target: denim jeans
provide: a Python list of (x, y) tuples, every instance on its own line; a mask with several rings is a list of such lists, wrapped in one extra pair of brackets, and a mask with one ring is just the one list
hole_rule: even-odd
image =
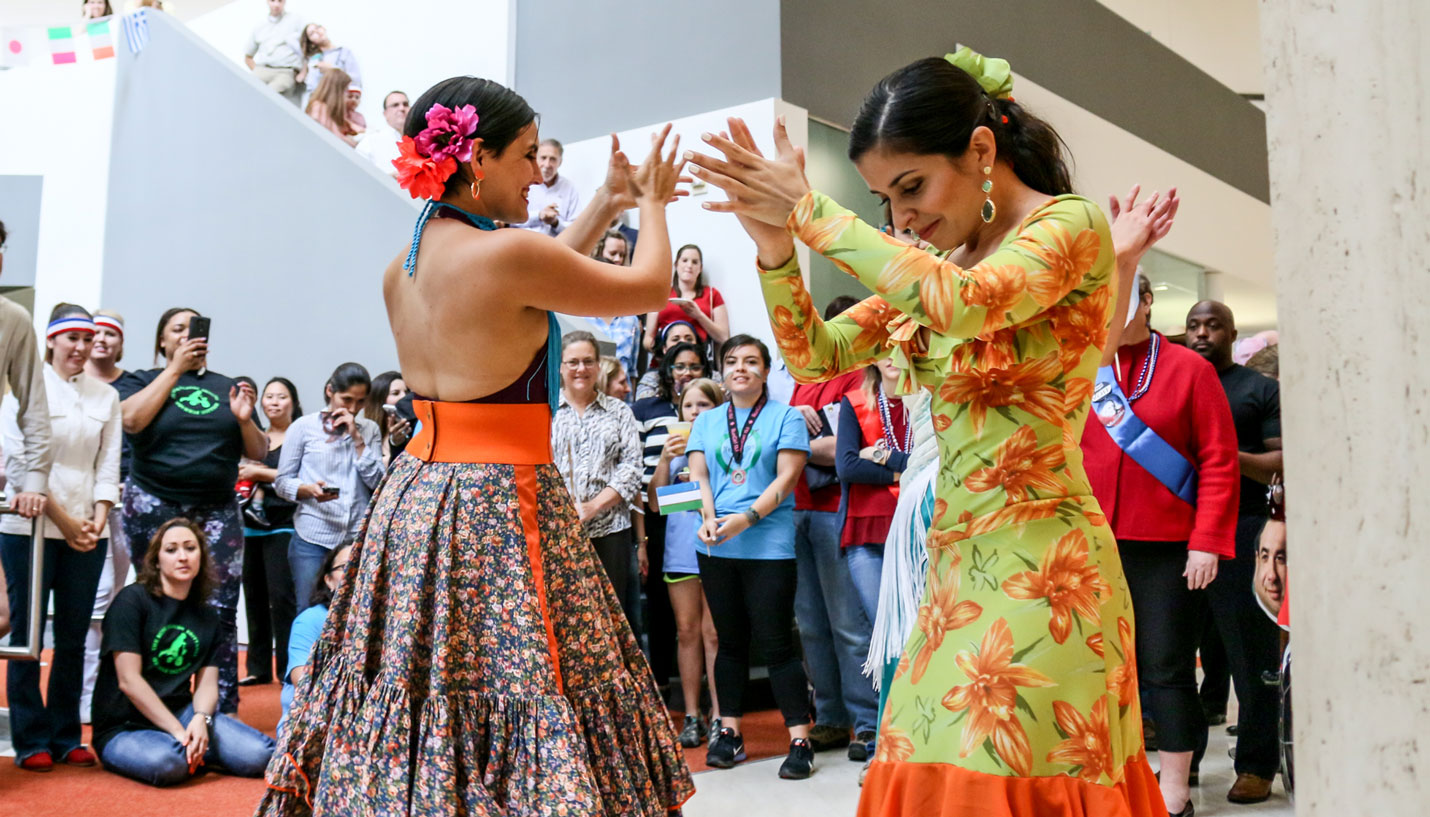
[(16, 763), (46, 750), (56, 759), (82, 744), (80, 713), (84, 657), (84, 647), (100, 573), (104, 566), (109, 541), (101, 540), (92, 550), (82, 553), (71, 548), (64, 539), (44, 539), (42, 587), (31, 589), (29, 563), (32, 541), (29, 535), (0, 534), (0, 553), (6, 577), (12, 627), (11, 644), (25, 643), (32, 625), (28, 618), (30, 593), (40, 593), (41, 617), (33, 626), (42, 639), (51, 595), (54, 601), (53, 634), (54, 640), (47, 694), (41, 698), (41, 667), (38, 661), (7, 661), (7, 690)]
[[(101, 759), (106, 770), (155, 786), (165, 786), (179, 783), (191, 777), (184, 747), (171, 735), (157, 729), (142, 729), (122, 732), (112, 737), (102, 750)], [(275, 740), (230, 716), (217, 714), (209, 730), (209, 745), (203, 759), (205, 767), (244, 777), (261, 777), (275, 749)], [(186, 728), (194, 716), (193, 707), (189, 705), (176, 716)]]
[(848, 570), (859, 598), (862, 609), (870, 622), (876, 621), (882, 572), (884, 544), (866, 544), (844, 548), (844, 554)]
[(291, 538), (288, 548), (289, 566), (293, 580), (296, 601), (295, 610), (300, 613), (311, 606), (310, 596), (318, 580), (322, 565), (331, 548), (308, 542), (295, 532)]
[(795, 514), (798, 579), (795, 597), (795, 612), (808, 673), (813, 686), (817, 724), (838, 727), (853, 726), (856, 732), (877, 731), (877, 697), (871, 681), (861, 672), (868, 653), (871, 622), (863, 611), (847, 566), (840, 553), (841, 519), (836, 512), (797, 510)]

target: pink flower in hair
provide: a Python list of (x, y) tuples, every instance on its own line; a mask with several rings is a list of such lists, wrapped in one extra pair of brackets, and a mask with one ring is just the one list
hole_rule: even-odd
[(469, 104), (454, 110), (436, 103), (425, 114), (427, 127), (416, 136), (415, 141), (418, 152), (440, 162), (444, 158), (451, 157), (460, 162), (469, 162), (472, 157), (472, 136), (477, 129), (479, 117), (474, 107)]

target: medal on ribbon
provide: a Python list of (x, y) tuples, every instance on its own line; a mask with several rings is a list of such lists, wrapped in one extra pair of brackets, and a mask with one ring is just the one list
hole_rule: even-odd
[(748, 481), (747, 471), (742, 467), (743, 456), (749, 436), (759, 415), (769, 400), (767, 393), (763, 393), (751, 410), (742, 428), (737, 430), (736, 409), (732, 401), (727, 407), (727, 428), (729, 435), (732, 453), (730, 478), (732, 485), (741, 486)]

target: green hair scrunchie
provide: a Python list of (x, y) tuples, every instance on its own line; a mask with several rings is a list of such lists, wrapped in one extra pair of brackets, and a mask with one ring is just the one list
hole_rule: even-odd
[(989, 96), (996, 99), (1010, 99), (1013, 87), (1013, 78), (1010, 65), (1005, 59), (986, 57), (967, 47), (963, 47), (954, 53), (946, 54), (944, 58), (951, 64), (972, 76)]

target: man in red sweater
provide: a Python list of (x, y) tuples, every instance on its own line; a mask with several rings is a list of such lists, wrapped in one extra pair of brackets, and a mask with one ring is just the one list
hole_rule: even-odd
[(1206, 607), (1199, 594), (1215, 577), (1219, 560), (1233, 558), (1240, 485), (1236, 433), (1228, 402), (1213, 366), (1193, 352), (1150, 330), (1150, 313), (1153, 300), (1150, 283), (1139, 274), (1137, 311), (1122, 333), (1114, 370), (1133, 413), (1196, 471), (1196, 493), (1191, 503), (1179, 496), (1120, 448), (1100, 422), (1088, 422), (1082, 442), (1086, 470), (1094, 492), (1115, 533), (1134, 607), (1138, 672), (1147, 715), (1155, 722), (1161, 762), (1161, 788), (1170, 813), (1177, 816), (1189, 808), (1189, 780), (1193, 752), (1204, 744), (1207, 726), (1196, 688), (1196, 650), (1204, 624), (1201, 613)]
[[(796, 385), (790, 404), (804, 413), (811, 435), (810, 466), (797, 484), (795, 509), (797, 577), (795, 612), (809, 678), (814, 689), (815, 723), (809, 739), (816, 752), (848, 746), (850, 760), (866, 761), (877, 730), (878, 698), (870, 679), (861, 672), (868, 653), (871, 623), (867, 620), (841, 552), (840, 486), (834, 475), (836, 422), (829, 412), (830, 406), (837, 407), (842, 396), (862, 382), (862, 369), (824, 383)], [(834, 299), (825, 310), (827, 320), (858, 302), (847, 296)], [(826, 472), (827, 483), (811, 489), (808, 474)], [(856, 738), (851, 744), (850, 729)]]

